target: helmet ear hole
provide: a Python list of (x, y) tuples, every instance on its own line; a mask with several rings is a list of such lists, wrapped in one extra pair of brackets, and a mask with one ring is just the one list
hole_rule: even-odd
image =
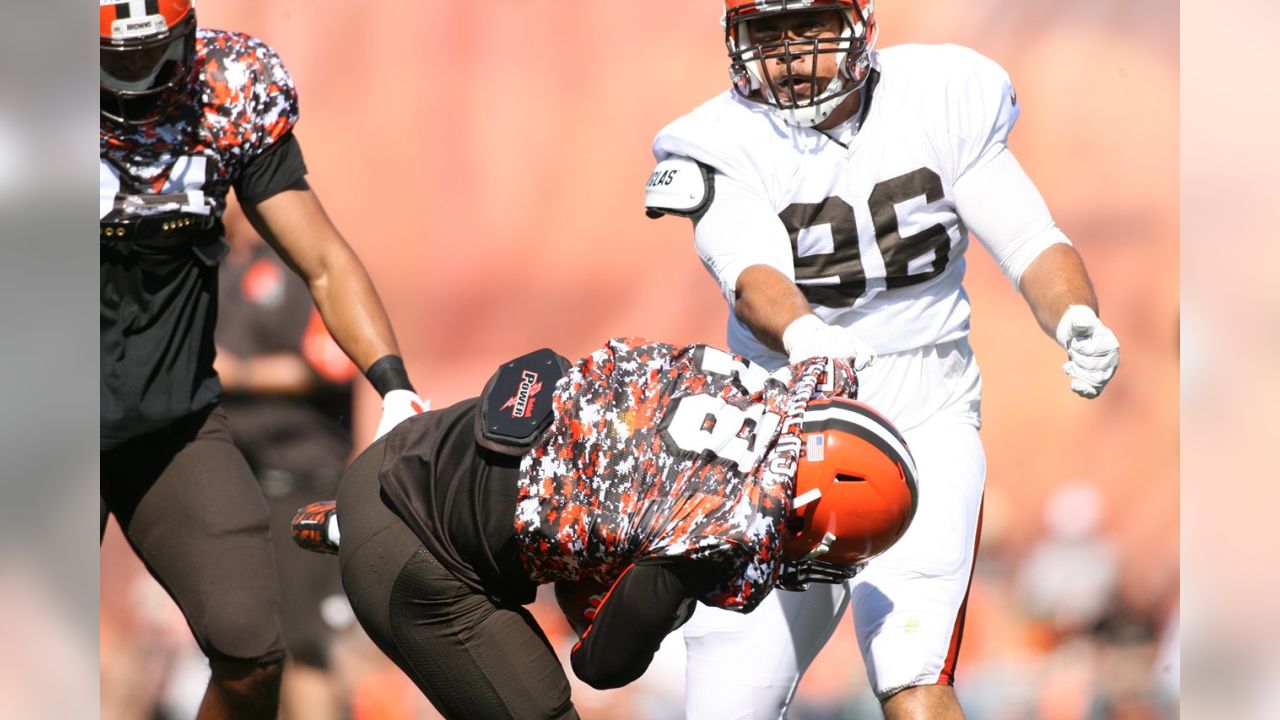
[(794, 535), (803, 531), (806, 525), (806, 521), (803, 516), (793, 515), (785, 520), (785, 528), (787, 532)]
[(837, 483), (842, 482), (867, 482), (865, 477), (844, 473), (835, 473), (835, 480)]

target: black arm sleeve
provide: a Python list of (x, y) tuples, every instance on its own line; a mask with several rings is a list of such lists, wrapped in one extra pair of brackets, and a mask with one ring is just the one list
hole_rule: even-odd
[(709, 569), (694, 562), (653, 561), (632, 566), (617, 580), (599, 607), (591, 625), (571, 652), (571, 664), (575, 675), (596, 689), (618, 688), (636, 680), (646, 671), (663, 639), (689, 617), (683, 613), (695, 587), (703, 585), (701, 576)]
[(299, 143), (293, 132), (289, 131), (273, 143), (260, 154), (251, 159), (234, 183), (237, 199), (243, 204), (255, 204), (297, 184), (304, 179), (307, 171)]

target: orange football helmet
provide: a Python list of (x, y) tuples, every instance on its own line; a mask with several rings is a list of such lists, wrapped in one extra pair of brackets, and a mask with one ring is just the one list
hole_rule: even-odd
[(854, 576), (868, 560), (887, 550), (904, 534), (913, 519), (917, 503), (917, 470), (904, 438), (889, 421), (866, 404), (851, 399), (838, 398), (811, 402), (802, 419), (802, 447), (796, 474), (796, 490), (792, 508), (785, 525), (783, 543), (783, 570), (779, 585), (785, 589), (803, 589), (810, 582), (841, 582)]
[[(878, 34), (874, 14), (874, 0), (725, 0), (724, 28), (726, 45), (731, 60), (730, 71), (733, 88), (744, 99), (765, 104), (780, 112), (784, 119), (794, 125), (811, 127), (825, 120), (845, 97), (861, 88), (869, 75), (871, 64), (870, 54)], [(833, 37), (756, 43), (751, 34), (751, 21), (786, 13), (839, 11), (844, 26), (839, 36)], [(813, 75), (808, 84), (808, 92), (796, 96), (779, 92), (780, 79), (773, 76), (765, 59), (811, 55)], [(837, 54), (837, 75), (820, 88), (817, 76), (817, 55)]]
[(100, 113), (113, 121), (135, 124), (154, 121), (186, 86), (192, 77), (196, 27), (194, 0), (100, 0)]

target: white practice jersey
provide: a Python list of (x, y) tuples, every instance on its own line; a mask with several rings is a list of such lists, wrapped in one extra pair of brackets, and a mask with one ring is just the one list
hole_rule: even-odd
[[(714, 196), (695, 229), (699, 254), (732, 304), (738, 275), (750, 265), (768, 264), (793, 279), (825, 323), (850, 327), (881, 354), (910, 350), (963, 337), (969, 332), (970, 303), (962, 286), (969, 235), (957, 210), (953, 188), (959, 177), (1001, 152), (1020, 111), (1009, 77), (998, 64), (969, 49), (952, 45), (902, 45), (873, 53), (873, 74), (867, 85), (871, 100), (859, 130), (844, 145), (816, 130), (791, 126), (767, 107), (740, 99), (732, 91), (719, 95), (661, 130), (652, 147), (658, 160), (684, 155), (715, 170)], [(770, 368), (785, 363), (785, 358), (761, 344), (731, 312), (728, 341), (732, 350)]]

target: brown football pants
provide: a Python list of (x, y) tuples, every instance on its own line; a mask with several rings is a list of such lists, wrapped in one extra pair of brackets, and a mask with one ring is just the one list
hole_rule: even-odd
[(371, 638), (417, 685), (444, 717), (474, 720), (503, 720), (511, 718), (577, 718), (565, 673), (547, 639), (527, 609), (518, 604), (499, 602), (472, 589), (443, 567), (384, 501), (378, 480), (386, 443), (380, 441), (371, 446), (349, 468), (338, 491), (338, 520), (341, 532), (340, 559), (343, 584), (359, 621)]
[(185, 418), (162, 430), (142, 436), (100, 455), (100, 540), (109, 514), (114, 514), (133, 550), (181, 609), (202, 651), (212, 660), (266, 664), (281, 660), (285, 654), (280, 622), (281, 602), (268, 526), (268, 509), (259, 486), (238, 449), (233, 445), (225, 414), (217, 408)]

